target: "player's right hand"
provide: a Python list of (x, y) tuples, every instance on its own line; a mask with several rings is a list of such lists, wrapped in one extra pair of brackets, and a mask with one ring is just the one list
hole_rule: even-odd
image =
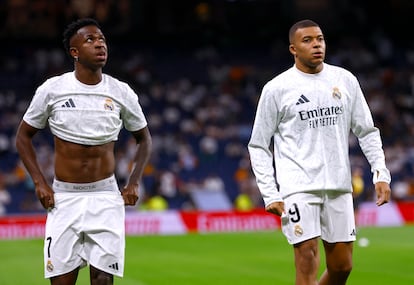
[(283, 201), (278, 201), (280, 202), (274, 202), (266, 206), (265, 210), (270, 213), (274, 214), (278, 216), (281, 216), (284, 212), (285, 214), (284, 203)]
[(48, 210), (53, 209), (55, 206), (54, 193), (52, 189), (49, 185), (45, 184), (39, 184), (38, 186), (37, 184), (35, 189), (36, 195), (43, 207)]

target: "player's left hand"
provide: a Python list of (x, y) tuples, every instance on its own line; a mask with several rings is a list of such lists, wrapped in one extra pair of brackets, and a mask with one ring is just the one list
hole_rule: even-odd
[(125, 205), (130, 206), (131, 206), (135, 205), (139, 198), (138, 191), (139, 185), (137, 184), (135, 185), (129, 184), (124, 187), (122, 192), (121, 193), (124, 200)]
[(376, 203), (377, 206), (380, 206), (384, 204), (389, 202), (391, 197), (391, 190), (389, 184), (385, 182), (377, 182), (375, 185), (375, 189), (377, 198)]

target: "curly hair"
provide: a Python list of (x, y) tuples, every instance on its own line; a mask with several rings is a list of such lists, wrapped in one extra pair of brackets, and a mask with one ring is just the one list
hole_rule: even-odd
[(65, 30), (63, 34), (63, 45), (67, 53), (69, 54), (70, 48), (70, 40), (72, 36), (76, 34), (78, 30), (86, 26), (88, 26), (92, 25), (97, 27), (100, 28), (100, 26), (98, 22), (94, 19), (90, 18), (83, 18), (75, 21), (69, 24)]

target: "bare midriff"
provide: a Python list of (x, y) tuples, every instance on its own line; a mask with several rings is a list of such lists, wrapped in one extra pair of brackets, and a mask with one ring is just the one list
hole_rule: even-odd
[(55, 176), (57, 180), (73, 183), (88, 183), (98, 181), (109, 177), (114, 174), (115, 168), (114, 142), (110, 142), (102, 145), (83, 145), (65, 141), (55, 137)]

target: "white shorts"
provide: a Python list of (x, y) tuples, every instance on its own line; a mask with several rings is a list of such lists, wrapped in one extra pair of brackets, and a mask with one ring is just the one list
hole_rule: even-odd
[(290, 244), (295, 244), (317, 237), (321, 237), (321, 239), (330, 243), (341, 242), (355, 241), (356, 237), (356, 232), (352, 194), (348, 192), (328, 191), (317, 191), (302, 193), (296, 193), (284, 198), (285, 208), (286, 214), (282, 215), (281, 219), (282, 223), (282, 230), (287, 239)]
[(45, 231), (44, 256), (44, 268), (45, 278), (61, 275), (72, 271), (78, 267), (83, 267), (89, 264), (98, 269), (122, 278), (124, 269), (125, 235), (125, 209), (123, 200), (114, 176), (97, 182), (83, 184), (62, 182), (55, 180), (53, 186), (56, 207), (48, 212)]

